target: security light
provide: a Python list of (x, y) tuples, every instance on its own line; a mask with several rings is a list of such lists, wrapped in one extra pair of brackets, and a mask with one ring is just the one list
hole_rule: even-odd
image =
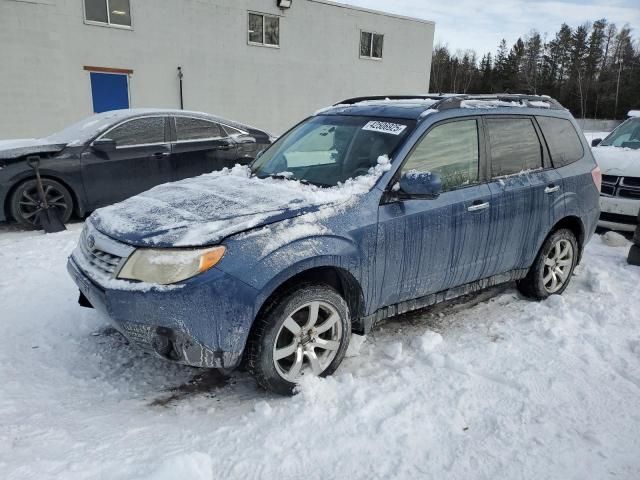
[(277, 0), (278, 7), (282, 9), (290, 8), (292, 4), (292, 0)]

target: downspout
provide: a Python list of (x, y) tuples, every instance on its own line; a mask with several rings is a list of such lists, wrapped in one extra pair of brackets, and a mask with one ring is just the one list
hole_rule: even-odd
[(182, 110), (184, 109), (183, 90), (183, 74), (181, 66), (178, 66), (177, 69), (178, 70), (179, 88), (180, 109)]

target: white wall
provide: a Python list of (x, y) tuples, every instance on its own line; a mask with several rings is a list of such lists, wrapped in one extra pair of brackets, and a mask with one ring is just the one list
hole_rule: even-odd
[[(319, 108), (347, 97), (371, 94), (424, 93), (428, 91), (434, 24), (328, 4), (322, 0), (295, 0), (290, 10), (278, 10), (275, 0), (132, 0), (132, 30), (84, 24), (82, 0), (0, 0), (0, 139), (46, 135), (92, 113), (89, 73), (82, 67), (93, 66), (132, 69), (130, 92), (132, 107), (179, 107), (177, 65), (183, 67), (185, 108), (206, 111), (279, 133)], [(280, 15), (280, 49), (247, 45), (247, 10)], [(359, 59), (360, 28), (385, 34), (383, 61)]]

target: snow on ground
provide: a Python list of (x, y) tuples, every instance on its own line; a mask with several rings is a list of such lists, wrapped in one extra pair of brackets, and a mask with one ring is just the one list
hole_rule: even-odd
[(0, 233), (0, 298), (3, 338), (0, 354), (0, 475), (1, 479), (176, 479), (329, 478), (568, 479), (595, 478), (640, 479), (640, 268), (627, 265), (628, 241), (597, 236), (589, 243), (583, 262), (566, 293), (538, 304), (521, 298), (512, 286), (496, 288), (459, 302), (404, 316), (381, 325), (362, 343), (360, 337), (334, 378), (307, 378), (296, 398), (279, 398), (259, 390), (245, 373), (234, 373), (227, 379), (217, 372), (174, 365), (144, 354), (126, 343), (97, 312), (77, 306), (77, 290), (65, 273), (65, 262), (79, 236), (79, 223), (69, 231), (51, 235), (3, 229)]

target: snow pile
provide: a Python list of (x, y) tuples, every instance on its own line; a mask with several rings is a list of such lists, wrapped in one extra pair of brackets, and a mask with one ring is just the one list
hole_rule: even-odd
[(461, 108), (480, 109), (489, 109), (501, 107), (527, 107), (527, 105), (518, 101), (507, 101), (495, 99), (467, 99), (469, 100), (464, 100), (460, 103)]
[(65, 261), (77, 242), (80, 224), (68, 231), (44, 236), (39, 232), (0, 232), (0, 246), (3, 346), (0, 350), (0, 467), (2, 479), (129, 480), (155, 479), (340, 478), (358, 479), (387, 478), (516, 479), (550, 478), (637, 479), (640, 471), (640, 334), (638, 327), (640, 268), (626, 264), (626, 248), (610, 247), (597, 237), (587, 246), (582, 263), (565, 294), (539, 303), (523, 299), (511, 286), (497, 287), (464, 303), (439, 306), (382, 323), (372, 331), (355, 356), (348, 357), (333, 377), (322, 379), (305, 376), (296, 398), (280, 398), (260, 390), (246, 373), (237, 372), (225, 383), (207, 383), (208, 371), (172, 364), (145, 354), (112, 330), (98, 312), (77, 306), (78, 290), (65, 273)]

